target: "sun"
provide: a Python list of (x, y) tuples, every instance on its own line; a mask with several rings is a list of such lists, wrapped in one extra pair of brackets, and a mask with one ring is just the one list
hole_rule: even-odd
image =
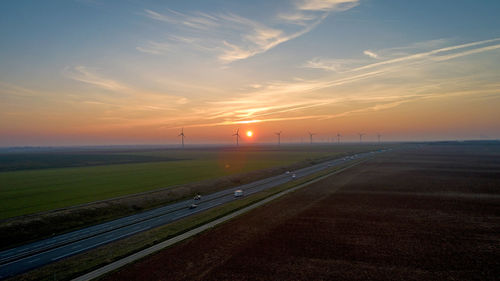
[(252, 137), (253, 136), (253, 132), (251, 131), (247, 131), (246, 134), (248, 137)]

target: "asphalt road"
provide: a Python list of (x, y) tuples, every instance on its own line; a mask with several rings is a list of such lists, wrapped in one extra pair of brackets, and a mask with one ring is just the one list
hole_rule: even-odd
[[(278, 175), (272, 177), (203, 196), (201, 200), (195, 201), (191, 199), (111, 221), (35, 242), (0, 252), (0, 279), (15, 275), (76, 254), (81, 253), (96, 247), (157, 227), (226, 203), (238, 199), (234, 197), (234, 191), (239, 189), (243, 190), (245, 196), (292, 181), (292, 175), (296, 174), (296, 179), (301, 178), (331, 167), (351, 162), (357, 159), (364, 158), (383, 151), (362, 153), (321, 163), (285, 174)], [(192, 209), (188, 207), (195, 202), (199, 207)]]

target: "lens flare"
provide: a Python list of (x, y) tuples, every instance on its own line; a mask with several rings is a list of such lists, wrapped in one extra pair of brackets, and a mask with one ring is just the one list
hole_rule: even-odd
[(246, 134), (248, 137), (252, 137), (253, 136), (253, 132), (251, 131), (247, 131)]

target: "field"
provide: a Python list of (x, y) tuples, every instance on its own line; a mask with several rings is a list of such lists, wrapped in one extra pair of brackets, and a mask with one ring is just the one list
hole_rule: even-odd
[(203, 234), (153, 255), (109, 275), (103, 280), (373, 280), (497, 280), (500, 275), (500, 146), (493, 144), (431, 144), (412, 150), (397, 151), (380, 156), (337, 175), (311, 185), (264, 206)]
[(273, 167), (284, 166), (303, 161), (368, 150), (377, 148), (373, 145), (347, 145), (332, 146), (258, 147), (190, 149), (182, 150), (171, 149), (155, 150), (148, 149), (66, 150), (58, 150), (46, 152), (0, 153), (0, 180), (2, 187), (0, 191), (0, 219), (35, 213), (132, 194), (183, 184), (249, 172)]

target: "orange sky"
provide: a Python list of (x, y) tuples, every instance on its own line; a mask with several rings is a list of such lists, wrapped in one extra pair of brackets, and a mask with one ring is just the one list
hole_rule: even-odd
[[(187, 143), (234, 143), (234, 131), (255, 131), (252, 138), (242, 136), (242, 143), (277, 142), (276, 132), (282, 131), (282, 142), (308, 142), (308, 132), (314, 132), (316, 141), (329, 141), (340, 132), (344, 141), (359, 141), (358, 133), (363, 132), (365, 141), (375, 141), (379, 132), (384, 140), (398, 141), (466, 139), (500, 139), (500, 39), (493, 23), (500, 23), (493, 11), (494, 7), (481, 6), (483, 16), (476, 18), (452, 18), (468, 11), (433, 2), (422, 1), (415, 5), (429, 17), (425, 23), (416, 16), (419, 12), (386, 5), (355, 0), (301, 0), (267, 4), (273, 7), (258, 13), (244, 2), (236, 2), (223, 13), (218, 6), (156, 3), (148, 6), (126, 4), (120, 9), (108, 3), (101, 6), (88, 5), (79, 10), (68, 7), (66, 16), (33, 14), (24, 21), (4, 14), (1, 31), (5, 39), (0, 47), (0, 122), (0, 146), (35, 145), (164, 144), (178, 144), (180, 129), (184, 128)], [(3, 11), (22, 11), (28, 15), (38, 10), (12, 4)], [(91, 15), (97, 22), (81, 24), (78, 19)], [(386, 19), (397, 16), (397, 24), (388, 24)], [(35, 40), (36, 36), (45, 36), (45, 41)]]

